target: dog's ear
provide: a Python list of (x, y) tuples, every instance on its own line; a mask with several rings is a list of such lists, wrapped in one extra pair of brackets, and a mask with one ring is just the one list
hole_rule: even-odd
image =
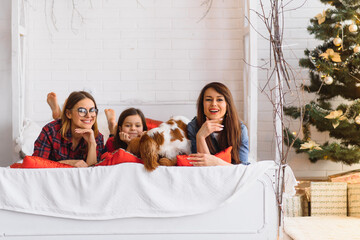
[(138, 137), (133, 139), (132, 139), (128, 145), (128, 146), (126, 150), (127, 151), (139, 157), (140, 157), (140, 139), (142, 138)]
[(141, 137), (140, 144), (140, 154), (142, 161), (143, 159), (145, 169), (148, 171), (152, 171), (156, 169), (159, 165), (158, 160), (159, 156), (158, 155), (158, 146), (154, 139), (153, 139), (149, 136), (145, 134)]
[(180, 129), (183, 130), (184, 134), (185, 132), (185, 137), (188, 138), (187, 129), (187, 124), (185, 123), (181, 120), (176, 120), (178, 121), (175, 121)]

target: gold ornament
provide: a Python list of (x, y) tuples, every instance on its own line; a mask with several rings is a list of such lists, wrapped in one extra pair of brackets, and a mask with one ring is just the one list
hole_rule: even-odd
[(330, 59), (334, 62), (341, 62), (341, 58), (339, 53), (335, 52), (334, 51), (334, 50), (329, 48), (329, 49), (326, 50), (326, 52), (321, 54), (320, 57), (324, 57), (323, 58), (328, 60)]
[(358, 43), (354, 48), (354, 50), (353, 48), (354, 53), (359, 53), (360, 51), (360, 46)]
[(338, 37), (334, 38), (333, 42), (335, 46), (340, 46), (342, 43), (342, 39)]
[(355, 119), (355, 123), (359, 125), (360, 125), (360, 115), (358, 115)]
[(358, 30), (358, 26), (355, 24), (351, 24), (349, 27), (349, 31), (352, 33), (356, 33)]
[(324, 79), (325, 84), (330, 85), (333, 83), (333, 78), (330, 76), (326, 76)]
[(315, 17), (317, 18), (318, 22), (319, 26), (320, 25), (326, 20), (326, 13), (324, 9), (323, 12), (316, 15)]

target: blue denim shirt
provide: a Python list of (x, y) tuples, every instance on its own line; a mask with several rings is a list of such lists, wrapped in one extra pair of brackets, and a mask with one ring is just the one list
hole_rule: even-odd
[[(249, 144), (248, 133), (247, 128), (242, 122), (241, 125), (241, 144), (239, 150), (239, 155), (241, 163), (241, 164), (246, 165), (251, 164), (248, 162)], [(189, 123), (187, 126), (188, 136), (188, 137), (191, 141), (191, 152), (193, 153), (197, 153), (196, 139), (196, 135), (199, 130), (197, 126), (197, 119), (195, 116)], [(225, 149), (219, 149), (218, 143), (214, 135), (212, 133), (211, 135), (211, 139), (217, 153), (223, 150)]]

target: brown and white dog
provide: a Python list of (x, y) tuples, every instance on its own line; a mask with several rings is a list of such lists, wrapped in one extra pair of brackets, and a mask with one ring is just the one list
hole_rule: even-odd
[(186, 117), (180, 116), (176, 116), (163, 123), (158, 127), (145, 132), (141, 137), (133, 139), (129, 144), (127, 150), (128, 151), (138, 156), (143, 160), (146, 170), (152, 171), (160, 165), (169, 166), (174, 166), (177, 162), (176, 156), (180, 154), (185, 154), (187, 155), (191, 153), (191, 143), (187, 136), (187, 125), (189, 121)]

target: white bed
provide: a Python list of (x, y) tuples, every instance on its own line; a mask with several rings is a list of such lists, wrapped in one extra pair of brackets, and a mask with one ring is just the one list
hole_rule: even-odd
[[(1, 169), (0, 186), (1, 195), (0, 200), (0, 238), (21, 239), (182, 239), (276, 239), (277, 225), (277, 210), (275, 196), (273, 187), (276, 171), (275, 165), (268, 161), (245, 166), (196, 168), (176, 167), (160, 167), (153, 173), (147, 173), (140, 164), (122, 164), (111, 167), (101, 167), (90, 169), (58, 169), (54, 170), (34, 169)], [(104, 205), (104, 214), (101, 213), (101, 206), (90, 206), (88, 213), (78, 215), (64, 211), (61, 198), (55, 205), (60, 206), (55, 210), (44, 207), (50, 200), (66, 194), (71, 199), (70, 203), (75, 205), (72, 211), (87, 209), (75, 206), (80, 197), (74, 196), (77, 188), (81, 188), (79, 196), (90, 196), (100, 195), (98, 200), (107, 194), (114, 194), (114, 201), (121, 202), (120, 212), (127, 208), (121, 205), (128, 205), (131, 210), (117, 214), (108, 214)], [(138, 192), (132, 195), (125, 191), (126, 199), (120, 198), (116, 199), (117, 191), (124, 185), (141, 189), (138, 185), (144, 185), (150, 192), (145, 194), (161, 196), (165, 199), (174, 196), (177, 207), (173, 208), (167, 203), (160, 207), (163, 211), (154, 211), (146, 206), (142, 207), (143, 212), (133, 211), (132, 204), (137, 208)], [(89, 175), (96, 176), (108, 176), (109, 181), (105, 181), (106, 191), (99, 192), (99, 188), (103, 189), (103, 185), (91, 184), (84, 186), (84, 178), (88, 183)], [(198, 192), (204, 192), (204, 198), (195, 199), (189, 208), (182, 201), (177, 194), (182, 193), (189, 199)], [(167, 179), (173, 175), (171, 182), (168, 187), (181, 190), (170, 194), (171, 189), (164, 188), (162, 194), (157, 187), (162, 178)], [(211, 199), (206, 196), (208, 190), (216, 193)], [(215, 186), (223, 176), (228, 180)], [(204, 191), (199, 191), (205, 187), (209, 185), (209, 189)], [(110, 185), (116, 180), (120, 184)], [(40, 206), (36, 206), (36, 202), (40, 203), (45, 203)], [(146, 198), (142, 192), (140, 198)], [(89, 189), (96, 189), (92, 193)], [(118, 174), (117, 171), (127, 174)], [(64, 180), (59, 179), (60, 175)], [(144, 204), (139, 201), (139, 205)]]
[[(81, 169), (12, 169), (0, 168), (0, 238), (19, 239), (127, 239), (225, 239), (276, 239), (278, 218), (274, 187), (275, 177), (277, 168), (273, 161), (254, 163), (248, 166), (214, 167), (195, 168), (189, 167), (160, 167), (152, 173), (147, 173), (140, 164), (121, 164), (116, 166)], [(31, 155), (33, 143), (42, 127), (33, 121), (27, 119), (21, 137), (17, 139), (18, 150), (27, 155)], [(160, 213), (147, 206), (153, 197), (161, 201), (161, 197), (168, 198)], [(105, 137), (108, 136), (105, 115), (99, 115), (99, 126)], [(97, 198), (96, 205), (78, 205), (85, 197)], [(102, 204), (112, 206), (117, 204), (126, 208), (118, 208), (116, 214), (109, 213), (112, 207), (102, 209)], [(147, 191), (168, 181), (170, 178), (172, 182), (159, 190)], [(123, 192), (116, 192), (130, 184), (130, 188)], [(166, 120), (165, 116), (154, 116), (154, 119)], [(63, 196), (68, 196), (72, 199), (70, 205), (67, 201)], [(173, 186), (180, 190), (172, 195)], [(125, 192), (135, 187), (138, 192)], [(203, 198), (195, 197), (203, 190)], [(195, 203), (188, 209), (187, 202)], [(228, 184), (224, 185), (221, 179), (226, 179)], [(175, 207), (167, 204), (176, 201)], [(215, 197), (207, 198), (209, 192), (211, 197), (215, 193)], [(139, 212), (139, 205), (145, 207)], [(106, 181), (96, 181), (97, 177)], [(140, 198), (144, 201), (137, 205)], [(57, 209), (50, 209), (56, 204)], [(75, 206), (68, 210), (67, 206)], [(192, 115), (189, 110), (187, 115)], [(118, 113), (122, 109), (116, 109)]]

